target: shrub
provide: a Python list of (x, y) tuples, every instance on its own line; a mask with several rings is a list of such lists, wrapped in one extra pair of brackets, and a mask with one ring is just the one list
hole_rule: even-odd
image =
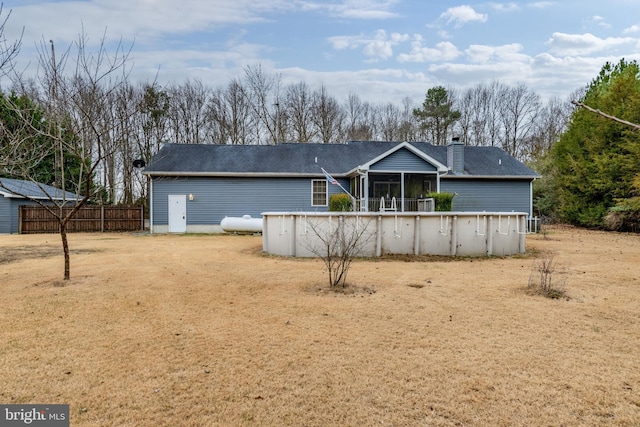
[(343, 193), (335, 194), (330, 195), (329, 202), (329, 211), (336, 212), (352, 211), (352, 199), (350, 195)]
[(377, 234), (370, 228), (371, 218), (366, 220), (358, 218), (353, 221), (346, 221), (343, 216), (334, 217), (325, 222), (321, 221), (309, 221), (308, 224), (311, 230), (310, 234), (316, 238), (303, 243), (311, 252), (322, 260), (327, 270), (330, 288), (347, 288), (346, 278), (351, 265), (356, 256), (361, 256), (367, 244)]
[(621, 231), (640, 232), (640, 197), (636, 197), (625, 200), (610, 209), (604, 220), (604, 225), (608, 230), (617, 231)]
[(443, 192), (439, 193), (430, 193), (426, 196), (429, 198), (433, 198), (435, 205), (435, 211), (444, 212), (452, 210), (452, 203), (454, 195), (455, 194)]
[(543, 256), (534, 260), (528, 283), (528, 288), (532, 293), (542, 295), (548, 298), (557, 299), (565, 296), (564, 283), (564, 279), (559, 279), (558, 276), (561, 272), (557, 268), (557, 264), (552, 254), (544, 254)]

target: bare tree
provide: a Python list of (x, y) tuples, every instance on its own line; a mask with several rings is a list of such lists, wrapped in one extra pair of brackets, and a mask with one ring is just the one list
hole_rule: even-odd
[(487, 105), (485, 127), (486, 125), (486, 142), (481, 145), (496, 146), (500, 146), (503, 130), (501, 118), (501, 105), (508, 89), (509, 88), (505, 85), (495, 80), (487, 86), (487, 94), (483, 97)]
[(111, 120), (114, 122), (113, 141), (116, 146), (117, 154), (115, 161), (116, 165), (116, 188), (122, 189), (118, 197), (113, 199), (116, 203), (133, 204), (136, 198), (135, 189), (135, 168), (133, 162), (137, 157), (135, 150), (135, 145), (131, 141), (135, 141), (138, 134), (138, 118), (139, 114), (138, 105), (139, 93), (138, 89), (129, 83), (125, 83), (118, 88), (114, 93), (114, 98), (111, 109)]
[(338, 142), (342, 136), (342, 130), (344, 114), (335, 98), (328, 93), (325, 86), (323, 85), (314, 93), (313, 106), (313, 121), (321, 142), (325, 144)]
[(11, 15), (11, 9), (3, 18), (2, 16), (4, 11), (3, 4), (0, 2), (0, 76), (4, 76), (13, 70), (13, 61), (20, 51), (22, 43), (22, 38), (24, 31), (24, 26), (20, 37), (15, 40), (7, 40), (5, 34), (5, 27)]
[(209, 124), (206, 115), (206, 111), (209, 98), (210, 88), (206, 86), (199, 80), (188, 80), (184, 83), (180, 85), (174, 85), (168, 89), (169, 105), (168, 118), (173, 139), (176, 143), (198, 144), (210, 142), (207, 138)]
[(456, 131), (467, 145), (481, 146), (485, 145), (490, 146), (494, 146), (498, 145), (503, 133), (500, 118), (501, 101), (507, 89), (507, 87), (495, 81), (488, 85), (481, 84), (465, 90), (457, 100), (456, 107), (461, 112), (461, 116), (456, 126)]
[(399, 139), (401, 141), (417, 141), (417, 129), (418, 125), (413, 114), (414, 107), (412, 99), (409, 97), (405, 97), (402, 101), (402, 109), (400, 127), (398, 131)]
[(523, 155), (524, 159), (533, 159), (545, 154), (558, 140), (562, 134), (566, 131), (569, 121), (571, 113), (570, 104), (568, 101), (563, 101), (557, 98), (551, 98), (545, 105), (540, 108), (539, 113), (534, 123), (535, 127), (530, 136)]
[(312, 117), (313, 113), (313, 95), (307, 84), (303, 82), (287, 86), (284, 99), (284, 108), (289, 119), (291, 139), (298, 142), (312, 142), (315, 137), (316, 133), (313, 127)]
[(328, 273), (329, 287), (347, 287), (347, 275), (352, 263), (357, 256), (363, 256), (365, 247), (375, 236), (375, 231), (370, 226), (372, 222), (370, 217), (366, 220), (362, 217), (352, 215), (348, 218), (343, 215), (338, 215), (337, 218), (330, 217), (325, 221), (308, 222), (311, 231), (310, 235), (316, 239), (307, 240), (307, 249), (322, 260)]
[(356, 94), (350, 92), (345, 105), (345, 131), (347, 140), (360, 140), (364, 141), (374, 139), (374, 135), (376, 131), (375, 110), (371, 104), (367, 102), (363, 102)]
[[(39, 59), (41, 94), (45, 101), (41, 106), (48, 123), (46, 127), (36, 126), (23, 115), (23, 129), (28, 128), (30, 132), (39, 138), (25, 138), (14, 140), (22, 152), (35, 151), (34, 142), (39, 144), (37, 148), (46, 153), (56, 153), (55, 169), (60, 175), (61, 200), (50, 194), (47, 202), (31, 198), (46, 209), (58, 220), (64, 255), (64, 280), (70, 279), (70, 259), (67, 235), (67, 226), (71, 218), (94, 194), (93, 176), (105, 159), (112, 154), (115, 146), (110, 143), (111, 133), (116, 125), (113, 121), (106, 121), (104, 112), (109, 103), (109, 97), (126, 83), (128, 75), (127, 64), (130, 50), (125, 50), (121, 42), (112, 54), (107, 51), (105, 33), (95, 52), (89, 52), (84, 32), (61, 56), (57, 56), (53, 44), (40, 43)], [(77, 180), (73, 188), (67, 188), (65, 176), (69, 158), (75, 159), (80, 170), (76, 172)], [(29, 168), (13, 167), (11, 174), (35, 182)], [(66, 67), (71, 52), (75, 52), (73, 64), (70, 73)], [(69, 200), (66, 196), (68, 190), (78, 195), (77, 200)], [(19, 106), (13, 105), (14, 111), (20, 111)]]
[(265, 141), (272, 144), (276, 144), (282, 139), (280, 119), (281, 108), (280, 108), (282, 101), (280, 92), (281, 76), (277, 74), (269, 75), (259, 66), (249, 66), (245, 68), (245, 95), (252, 110), (255, 117), (255, 122), (262, 126), (256, 128), (258, 143)]
[(523, 145), (532, 132), (540, 109), (540, 96), (529, 89), (523, 82), (516, 86), (509, 88), (501, 99), (501, 119), (504, 127), (503, 144), (503, 149), (508, 153), (517, 158), (522, 159), (527, 148)]
[(211, 116), (219, 128), (219, 138), (218, 143), (224, 144), (245, 145), (253, 142), (251, 109), (247, 98), (244, 94), (244, 89), (240, 81), (234, 79), (229, 83), (225, 89), (219, 89), (213, 93), (209, 107)]
[(400, 141), (400, 132), (402, 117), (402, 113), (396, 105), (392, 103), (387, 103), (380, 106), (379, 116), (380, 118), (380, 130), (383, 141)]
[[(162, 144), (167, 139), (169, 132), (168, 114), (169, 108), (169, 94), (155, 83), (150, 84), (146, 83), (141, 85), (137, 93), (136, 107), (137, 131), (134, 138), (135, 144), (132, 160), (141, 160), (145, 163), (138, 163), (138, 167), (149, 161), (154, 154), (158, 151)], [(137, 168), (133, 175), (138, 188), (138, 196), (143, 200), (148, 209), (148, 182), (143, 176)]]

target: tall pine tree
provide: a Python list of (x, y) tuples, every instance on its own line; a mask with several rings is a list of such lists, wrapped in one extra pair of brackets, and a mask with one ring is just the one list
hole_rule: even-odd
[[(640, 134), (637, 130), (584, 109), (575, 109), (568, 129), (551, 151), (553, 170), (552, 179), (557, 198), (557, 213), (560, 219), (572, 224), (589, 227), (602, 227), (604, 218), (611, 208), (638, 195), (639, 188), (634, 183), (640, 173)], [(623, 59), (617, 64), (605, 63), (600, 73), (589, 85), (582, 102), (588, 106), (629, 122), (640, 123), (640, 69), (636, 61), (628, 62)]]
[(437, 145), (443, 145), (447, 144), (449, 131), (455, 122), (460, 119), (461, 115), (460, 111), (453, 109), (454, 102), (447, 89), (441, 86), (428, 89), (426, 96), (421, 108), (417, 108), (413, 110), (413, 114), (420, 123), (421, 127), (431, 139), (431, 142)]

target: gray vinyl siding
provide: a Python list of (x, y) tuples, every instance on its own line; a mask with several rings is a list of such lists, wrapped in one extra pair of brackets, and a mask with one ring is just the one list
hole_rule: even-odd
[(480, 211), (509, 212), (513, 211), (531, 213), (531, 206), (530, 181), (526, 180), (460, 179), (441, 179), (441, 192), (455, 193), (453, 201), (453, 211)]
[[(168, 195), (187, 195), (186, 207), (187, 211), (187, 225), (218, 225), (225, 216), (238, 217), (245, 215), (260, 217), (262, 212), (273, 211), (328, 211), (328, 206), (312, 206), (312, 180), (321, 178), (243, 178), (221, 177), (155, 177), (153, 181), (153, 225), (168, 225)], [(343, 192), (339, 187), (327, 183), (329, 194)], [(340, 179), (340, 184), (348, 189), (349, 181)], [(193, 194), (194, 201), (188, 199), (188, 194)]]
[(11, 233), (11, 211), (12, 205), (10, 199), (0, 196), (0, 233)]
[(0, 233), (19, 233), (19, 205), (37, 205), (37, 203), (30, 200), (19, 198), (7, 198), (0, 196)]
[(427, 171), (437, 171), (436, 167), (427, 162), (410, 151), (406, 149), (401, 149), (371, 165), (370, 170), (375, 171), (397, 171), (406, 172), (410, 171), (414, 172)]

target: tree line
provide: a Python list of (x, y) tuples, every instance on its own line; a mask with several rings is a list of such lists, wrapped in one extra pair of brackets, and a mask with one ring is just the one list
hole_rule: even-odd
[[(24, 78), (11, 68), (12, 60), (19, 51), (20, 43), (0, 47), (0, 69), (5, 77), (12, 77), (10, 89), (1, 94), (0, 175), (26, 177), (82, 194), (99, 203), (132, 203), (147, 200), (146, 180), (133, 162), (136, 158), (148, 162), (164, 143), (217, 144), (342, 143), (351, 140), (427, 141), (437, 145), (447, 144), (454, 135), (468, 145), (500, 147), (555, 181), (551, 186), (549, 179), (536, 184), (536, 188), (545, 188), (545, 197), (536, 198), (536, 207), (541, 214), (579, 224), (595, 225), (616, 202), (620, 191), (597, 192), (593, 197), (603, 197), (608, 201), (598, 208), (593, 219), (583, 221), (584, 214), (564, 214), (560, 208), (569, 205), (569, 191), (562, 190), (562, 184), (578, 180), (574, 194), (593, 193), (599, 187), (579, 188), (592, 174), (603, 177), (604, 165), (595, 170), (585, 162), (578, 167), (558, 169), (568, 161), (553, 156), (575, 132), (570, 126), (582, 121), (584, 113), (569, 101), (599, 102), (595, 95), (622, 73), (610, 70), (564, 100), (554, 98), (546, 100), (522, 83), (510, 85), (495, 81), (461, 89), (439, 86), (428, 88), (421, 103), (405, 98), (400, 105), (389, 102), (370, 102), (351, 92), (341, 101), (323, 85), (314, 88), (305, 82), (286, 83), (280, 74), (266, 72), (260, 64), (246, 67), (243, 74), (217, 87), (195, 79), (164, 85), (154, 82), (134, 82), (129, 77), (131, 47), (120, 45), (109, 51), (104, 42), (90, 50), (82, 33), (76, 42), (58, 54), (53, 42), (41, 42), (38, 49), (38, 73), (36, 78)], [(615, 100), (630, 98), (618, 90), (602, 109), (616, 114)], [(596, 122), (585, 122), (581, 138), (589, 142)], [(567, 157), (573, 163), (583, 148), (581, 140), (573, 145)], [(631, 130), (609, 135), (615, 141), (635, 134)], [(618, 170), (633, 170), (622, 161)], [(624, 183), (633, 183), (634, 177), (624, 176)], [(616, 176), (612, 174), (604, 182), (616, 182)], [(570, 174), (566, 179), (560, 177), (559, 172)], [(587, 178), (582, 173), (591, 170)]]
[[(163, 86), (155, 82), (135, 83), (126, 78), (127, 52), (119, 52), (120, 68), (102, 80), (94, 81), (94, 76), (108, 71), (103, 69), (85, 70), (81, 75), (75, 67), (66, 75), (65, 60), (56, 59), (54, 51), (41, 46), (40, 68), (44, 77), (14, 81), (11, 92), (5, 95), (39, 107), (44, 114), (60, 122), (74, 114), (87, 156), (100, 151), (104, 154), (95, 169), (94, 184), (101, 189), (99, 200), (106, 203), (131, 203), (146, 196), (142, 178), (132, 163), (135, 158), (149, 161), (163, 143), (208, 144), (276, 144), (284, 142), (309, 143), (343, 143), (350, 140), (425, 141), (438, 145), (446, 144), (454, 135), (467, 144), (498, 146), (520, 160), (529, 160), (548, 150), (565, 129), (573, 107), (568, 101), (553, 99), (545, 102), (523, 83), (511, 86), (496, 81), (461, 90), (439, 86), (428, 89), (423, 102), (417, 105), (408, 97), (400, 104), (364, 101), (357, 93), (350, 93), (343, 102), (331, 94), (323, 84), (314, 89), (304, 81), (285, 84), (279, 74), (265, 72), (260, 65), (246, 67), (243, 76), (216, 88), (196, 78)], [(87, 55), (85, 44), (79, 43), (80, 55)], [(17, 105), (5, 108), (16, 110)]]

